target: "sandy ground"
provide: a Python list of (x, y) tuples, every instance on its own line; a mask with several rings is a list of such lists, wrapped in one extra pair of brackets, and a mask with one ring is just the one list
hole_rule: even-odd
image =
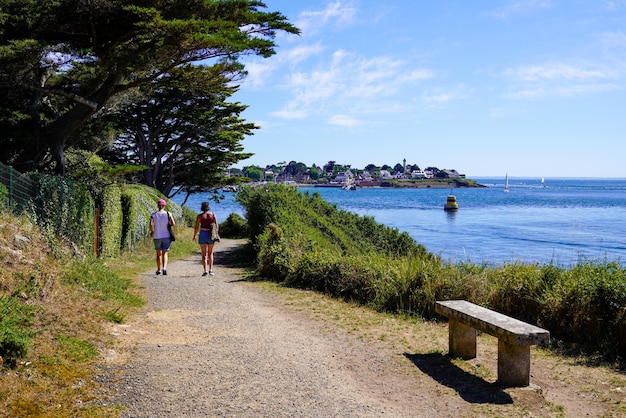
[(480, 370), (496, 370), (497, 340), (490, 341), (477, 359), (461, 367), (447, 356), (445, 325), (439, 326), (436, 343), (442, 345), (440, 351), (409, 352), (383, 340), (373, 340), (321, 320), (305, 310), (294, 308), (282, 295), (270, 293), (242, 279), (244, 271), (232, 263), (231, 251), (240, 243), (224, 239), (216, 248), (216, 276), (203, 277), (199, 258), (171, 263), (166, 276), (155, 276), (153, 271), (144, 274), (142, 279), (149, 305), (126, 324), (110, 326), (117, 346), (106, 353), (99, 379), (108, 395), (107, 402), (123, 405), (122, 417), (388, 417), (559, 416), (618, 416), (626, 410), (623, 389), (624, 375), (604, 369), (589, 368), (568, 360), (532, 353), (531, 386), (526, 388), (501, 388), (493, 382), (493, 374), (480, 375)]

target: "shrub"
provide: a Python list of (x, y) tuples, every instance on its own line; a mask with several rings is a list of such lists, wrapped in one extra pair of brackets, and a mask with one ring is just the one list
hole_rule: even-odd
[(222, 221), (219, 225), (220, 236), (226, 238), (245, 238), (248, 234), (248, 226), (246, 220), (237, 213), (231, 213), (223, 223)]
[(287, 277), (292, 268), (293, 259), (291, 255), (292, 252), (287, 240), (284, 238), (282, 230), (276, 224), (269, 224), (266, 229), (265, 232), (258, 237), (257, 261), (258, 263), (257, 272), (260, 276), (275, 281), (281, 282)]
[(182, 221), (186, 227), (194, 227), (197, 215), (197, 213), (192, 209), (187, 206), (183, 206), (182, 209)]
[(597, 263), (578, 264), (569, 271), (564, 271), (561, 280), (546, 294), (543, 305), (542, 320), (555, 337), (592, 353), (597, 353), (614, 358), (619, 356), (626, 360), (626, 346), (617, 342), (623, 340), (626, 299), (626, 270), (616, 263)]
[(533, 323), (538, 323), (542, 308), (542, 299), (550, 284), (545, 282), (540, 266), (516, 263), (490, 270), (488, 281), (491, 293), (488, 297), (490, 308), (503, 313), (514, 316), (518, 319)]

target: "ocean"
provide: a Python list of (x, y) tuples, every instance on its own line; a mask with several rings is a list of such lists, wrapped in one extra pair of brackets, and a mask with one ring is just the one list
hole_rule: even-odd
[[(518, 262), (538, 264), (553, 264), (568, 268), (579, 262), (600, 261), (614, 261), (626, 266), (626, 179), (597, 179), (547, 178), (542, 185), (540, 178), (509, 178), (509, 193), (504, 193), (504, 177), (498, 178), (472, 178), (487, 188), (455, 189), (430, 189), (362, 188), (354, 191), (332, 188), (305, 187), (298, 189), (304, 193), (316, 193), (339, 208), (362, 215), (372, 216), (378, 222), (407, 233), (431, 252), (440, 256), (446, 261), (496, 265)], [(225, 199), (219, 203), (211, 203), (212, 209), (222, 221), (232, 212), (244, 215), (241, 207), (234, 199), (234, 193), (225, 193)], [(459, 205), (458, 212), (447, 212), (442, 209), (448, 194), (455, 194)], [(189, 198), (187, 205), (199, 211), (200, 202), (207, 199), (207, 194), (196, 194)]]

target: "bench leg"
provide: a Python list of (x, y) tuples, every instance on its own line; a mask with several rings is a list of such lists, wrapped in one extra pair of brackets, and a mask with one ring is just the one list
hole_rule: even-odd
[(471, 359), (476, 357), (476, 330), (468, 326), (454, 320), (450, 318), (449, 323), (449, 352), (452, 357), (459, 357), (465, 359)]
[(498, 346), (498, 383), (504, 386), (511, 387), (521, 387), (529, 385), (530, 365), (530, 346), (520, 346), (509, 344), (499, 339)]

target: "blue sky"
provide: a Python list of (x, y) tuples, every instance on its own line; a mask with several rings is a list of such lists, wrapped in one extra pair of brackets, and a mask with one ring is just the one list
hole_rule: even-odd
[(244, 60), (249, 74), (234, 99), (250, 106), (242, 116), (262, 127), (243, 143), (246, 151), (256, 154), (238, 166), (275, 164), (292, 161), (321, 165), (331, 160), (361, 169), (370, 163), (395, 165), (405, 159), (407, 163), (456, 170), (470, 177), (491, 176), (570, 177), (626, 177), (626, 0), (388, 0), (265, 0), (268, 10), (281, 12), (302, 31), (301, 36), (281, 35), (277, 37), (277, 54), (268, 59), (249, 57)]

